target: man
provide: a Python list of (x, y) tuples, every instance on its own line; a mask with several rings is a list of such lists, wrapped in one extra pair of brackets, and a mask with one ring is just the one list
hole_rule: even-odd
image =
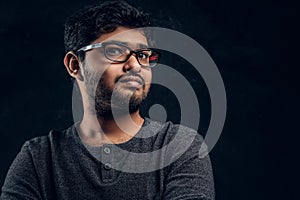
[[(68, 72), (75, 80), (80, 90), (84, 112), (81, 120), (63, 132), (51, 131), (49, 135), (32, 139), (26, 142), (12, 164), (8, 173), (2, 189), (1, 199), (134, 199), (214, 199), (214, 189), (211, 165), (208, 156), (201, 158), (198, 153), (203, 140), (196, 132), (183, 126), (175, 125), (170, 122), (162, 123), (140, 117), (139, 110), (149, 91), (152, 76), (151, 71), (158, 63), (160, 54), (153, 49), (149, 47), (150, 42), (149, 34), (141, 28), (149, 26), (148, 16), (122, 1), (109, 1), (98, 5), (86, 8), (76, 13), (68, 19), (65, 28), (65, 40), (66, 54), (64, 60), (64, 64)], [(192, 141), (184, 152), (180, 151), (190, 139)], [(171, 144), (173, 140), (178, 141), (171, 148)]]

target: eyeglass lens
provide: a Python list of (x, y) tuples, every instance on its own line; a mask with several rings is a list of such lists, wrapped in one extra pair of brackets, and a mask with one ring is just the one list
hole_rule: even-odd
[[(105, 56), (110, 60), (118, 62), (125, 62), (129, 57), (131, 53), (131, 50), (127, 47), (122, 45), (116, 44), (106, 44), (104, 47)], [(149, 49), (141, 49), (143, 50), (138, 50), (136, 53), (136, 59), (137, 57), (139, 63), (144, 66), (153, 66), (157, 64), (159, 57), (158, 53), (155, 52)]]

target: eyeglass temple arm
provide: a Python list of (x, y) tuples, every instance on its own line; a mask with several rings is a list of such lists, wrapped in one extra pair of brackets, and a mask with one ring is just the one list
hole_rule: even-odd
[(96, 43), (98, 44), (93, 44), (83, 47), (78, 50), (77, 51), (77, 52), (82, 51), (86, 51), (96, 48), (102, 47), (102, 43)]

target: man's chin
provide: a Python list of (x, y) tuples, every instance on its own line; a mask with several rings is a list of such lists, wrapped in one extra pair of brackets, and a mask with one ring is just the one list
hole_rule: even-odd
[(145, 91), (143, 87), (139, 87), (139, 88), (127, 86), (125, 87), (118, 88), (118, 89), (115, 94), (112, 95), (114, 99), (114, 96), (121, 100), (126, 100), (124, 101), (131, 99), (143, 99), (145, 95)]
[(120, 115), (129, 114), (133, 113), (139, 110), (146, 97), (147, 93), (145, 88), (141, 84), (141, 86), (137, 88), (135, 87), (130, 87), (130, 84), (121, 84), (116, 87), (112, 93), (108, 92), (104, 96), (106, 96), (106, 97), (110, 96), (112, 98), (104, 99), (103, 97), (100, 93), (103, 93), (105, 91), (109, 91), (103, 89), (98, 91), (100, 92), (99, 93), (96, 98), (96, 103), (95, 110), (96, 108), (97, 117), (111, 117), (112, 115), (112, 109), (114, 114)]
[(115, 102), (115, 103), (110, 105), (105, 108), (103, 106), (99, 106), (99, 105), (95, 107), (97, 117), (106, 118), (117, 118), (115, 117), (131, 114), (137, 112), (140, 108), (142, 104), (143, 100), (144, 99), (131, 99), (129, 103), (130, 104), (123, 102)]

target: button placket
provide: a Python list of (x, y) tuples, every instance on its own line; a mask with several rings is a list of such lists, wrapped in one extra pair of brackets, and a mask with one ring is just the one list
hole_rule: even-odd
[(113, 154), (112, 147), (108, 146), (103, 146), (102, 153), (102, 178), (103, 182), (107, 182), (106, 183), (111, 182), (115, 179), (116, 173), (115, 175), (115, 171), (112, 167), (114, 154), (113, 156)]

